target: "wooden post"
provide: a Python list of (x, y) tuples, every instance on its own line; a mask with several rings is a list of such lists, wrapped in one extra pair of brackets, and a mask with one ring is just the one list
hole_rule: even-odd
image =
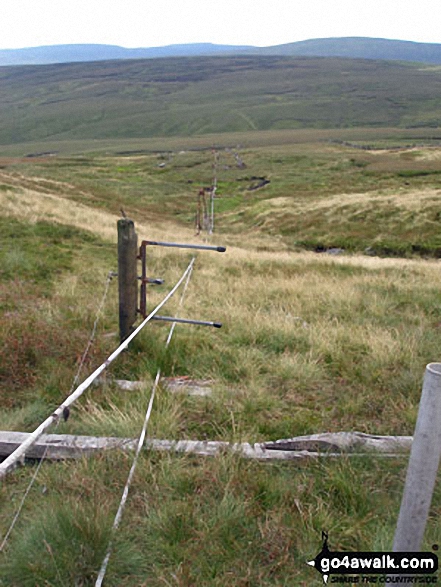
[(137, 260), (138, 250), (137, 235), (135, 231), (134, 222), (127, 218), (123, 218), (117, 221), (118, 235), (118, 273), (119, 295), (119, 317), (120, 339), (122, 343), (133, 331), (133, 326), (136, 320), (137, 315), (138, 280), (137, 273)]

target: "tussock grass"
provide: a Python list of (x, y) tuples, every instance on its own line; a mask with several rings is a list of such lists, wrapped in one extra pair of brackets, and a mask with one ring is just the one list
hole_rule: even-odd
[[(310, 463), (305, 467), (253, 463), (228, 456), (207, 460), (147, 453), (141, 458), (121, 530), (117, 537), (106, 580), (109, 585), (209, 585), (249, 584), (270, 585), (320, 585), (320, 579), (304, 564), (319, 551), (321, 528), (329, 529), (332, 547), (337, 550), (387, 550), (390, 546), (403, 477), (403, 467), (397, 462), (365, 459), (334, 462)], [(18, 536), (9, 544), (8, 557), (1, 562), (3, 585), (35, 585), (37, 578), (52, 585), (80, 583), (93, 584), (108, 535), (106, 531), (119, 498), (118, 488), (123, 484), (130, 462), (129, 455), (118, 454), (75, 463), (56, 464), (45, 468), (35, 489), (40, 503), (38, 516), (29, 511), (26, 531), (19, 545)], [(428, 548), (440, 538), (436, 522), (439, 507), (433, 509), (424, 547)], [(17, 482), (7, 481), (9, 493)], [(4, 516), (4, 504), (0, 511)]]
[[(201, 439), (256, 442), (324, 431), (355, 430), (376, 434), (413, 434), (425, 364), (437, 360), (441, 328), (439, 261), (416, 256), (383, 258), (358, 254), (328, 255), (293, 249), (294, 229), (287, 236), (276, 223), (269, 233), (270, 211), (291, 207), (316, 220), (308, 238), (338, 215), (349, 222), (352, 212), (347, 202), (379, 208), (387, 201), (398, 211), (392, 220), (404, 233), (413, 227), (406, 213), (422, 210), (410, 236), (418, 233), (420, 246), (432, 247), (431, 234), (420, 221), (437, 205), (437, 175), (410, 178), (418, 184), (394, 193), (398, 176), (379, 177), (386, 187), (371, 188), (363, 167), (348, 162), (345, 148), (309, 146), (302, 155), (288, 147), (246, 152), (247, 174), (267, 164), (276, 179), (264, 194), (245, 195), (240, 206), (221, 215), (213, 243), (228, 245), (227, 254), (199, 253), (180, 316), (224, 322), (221, 331), (178, 325), (168, 353), (164, 349), (167, 325), (153, 322), (110, 368), (105, 385), (91, 388), (72, 410), (69, 420), (59, 424), (58, 433), (135, 437), (139, 434), (153, 381), (159, 366), (165, 376), (187, 376), (212, 380), (213, 395), (203, 399), (171, 394), (160, 386), (148, 430), (150, 437), (173, 439)], [(320, 577), (304, 563), (320, 551), (322, 530), (327, 530), (334, 550), (390, 550), (405, 474), (405, 459), (352, 458), (292, 464), (250, 463), (227, 454), (211, 459), (145, 452), (142, 456), (109, 567), (109, 586), (320, 585)], [(0, 424), (4, 429), (31, 430), (66, 397), (90, 334), (108, 271), (116, 269), (115, 225), (120, 204), (139, 214), (138, 234), (160, 240), (198, 242), (189, 223), (191, 201), (181, 197), (176, 218), (160, 211), (179, 174), (212, 175), (210, 155), (193, 153), (174, 159), (175, 168), (160, 174), (152, 154), (133, 159), (95, 157), (55, 162), (13, 163), (16, 184), (0, 193), (2, 219), (2, 375)], [(131, 462), (131, 454), (111, 453), (80, 461), (44, 465), (4, 555), (0, 556), (0, 586), (43, 585), (92, 585), (105, 551), (110, 527)], [(165, 285), (148, 288), (148, 308), (153, 308), (177, 280), (191, 257), (188, 251), (149, 248), (148, 273), (166, 279)], [(82, 377), (97, 367), (117, 345), (117, 293), (114, 281)], [(34, 469), (30, 464), (9, 477), (0, 489), (0, 534), (6, 530)], [(437, 484), (423, 549), (440, 542), (441, 484)], [(112, 386), (112, 377), (145, 381), (141, 391), (123, 393)], [(108, 179), (120, 166), (121, 184), (108, 193), (97, 184), (97, 173)], [(308, 178), (324, 179), (323, 170), (331, 185), (318, 195), (305, 185)], [(154, 195), (134, 197), (147, 185), (131, 180), (155, 175)], [(253, 225), (258, 211), (269, 215), (264, 226)], [(176, 297), (162, 313), (172, 315), (179, 311)], [(371, 245), (369, 238), (357, 233), (360, 244), (355, 251)], [(296, 167), (287, 180), (282, 173), (295, 163)], [(300, 195), (293, 198), (291, 190), (296, 180)], [(368, 229), (374, 232), (374, 221), (368, 216)], [(148, 197), (155, 201), (152, 212), (147, 206)], [(313, 152), (319, 160), (311, 168)]]
[[(305, 144), (239, 149), (247, 168), (238, 170), (231, 149), (219, 148), (216, 231), (235, 243), (255, 249), (305, 248), (321, 250), (334, 246), (361, 253), (366, 249), (378, 254), (402, 256), (420, 255), (440, 256), (441, 246), (436, 229), (440, 212), (438, 193), (441, 187), (435, 148), (420, 148), (419, 153), (430, 153), (430, 159), (408, 157), (408, 150), (361, 151), (353, 146)], [(121, 207), (136, 219), (143, 235), (193, 238), (191, 227), (196, 213), (196, 197), (200, 187), (210, 185), (213, 174), (211, 149), (196, 151), (160, 151), (125, 157), (101, 156), (41, 159), (31, 163), (11, 160), (1, 172), (2, 181), (12, 189), (0, 192), (2, 204), (9, 214), (25, 216), (30, 219), (48, 216), (59, 222), (74, 222), (83, 229), (88, 226), (106, 238), (115, 239), (113, 225)], [(265, 177), (271, 182), (262, 189), (251, 191), (255, 177)]]
[[(64, 197), (53, 194), (43, 194), (38, 191), (24, 190), (17, 193), (6, 192), (0, 194), (0, 204), (6, 216), (17, 218), (33, 223), (46, 220), (57, 223), (70, 225), (93, 233), (108, 241), (115, 242), (116, 238), (115, 226), (120, 215), (107, 213), (89, 206), (69, 200)], [(175, 231), (175, 227), (166, 223), (158, 225), (155, 217), (155, 228), (136, 225), (139, 231), (143, 230), (154, 238), (158, 235), (163, 235)], [(182, 230), (187, 236), (192, 235), (191, 231)]]

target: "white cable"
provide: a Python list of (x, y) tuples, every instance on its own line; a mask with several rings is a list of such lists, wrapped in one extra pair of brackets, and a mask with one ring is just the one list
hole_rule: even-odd
[[(142, 430), (138, 440), (137, 446), (133, 462), (124, 488), (122, 497), (111, 530), (112, 536), (109, 542), (108, 548), (98, 575), (95, 585), (95, 587), (101, 587), (103, 581), (106, 573), (108, 564), (113, 548), (113, 538), (119, 526), (126, 503), (130, 487), (136, 468), (139, 456), (143, 446), (146, 434), (148, 424), (151, 414), (156, 391), (161, 375), (161, 369), (158, 368), (147, 409)], [(183, 302), (190, 278), (195, 257), (193, 257), (184, 287), (179, 304), (179, 309)], [(170, 343), (177, 322), (173, 322), (168, 335), (165, 347), (167, 349)]]
[(70, 392), (71, 394), (74, 389), (79, 379), (81, 372), (90, 349), (94, 341), (98, 323), (106, 300), (111, 280), (113, 279), (114, 273), (109, 271), (106, 282), (104, 293), (98, 308), (90, 337), (85, 350), (81, 358), (79, 366), (71, 387)]
[(194, 257), (179, 280), (173, 288), (162, 301), (144, 320), (135, 330), (107, 359), (103, 364), (99, 367), (70, 395), (66, 399), (23, 443), (0, 464), (0, 479), (6, 475), (10, 470), (14, 468), (19, 460), (24, 458), (26, 451), (32, 446), (48, 427), (60, 417), (65, 409), (77, 400), (92, 383), (113, 361), (120, 354), (170, 298), (171, 298), (192, 269), (195, 258)]
[[(23, 496), (20, 504), (13, 519), (7, 532), (6, 533), (0, 546), (0, 552), (2, 552), (17, 521), (20, 515), (24, 505), (26, 499), (32, 487), (39, 472), (45, 455), (43, 455), (39, 462), (28, 486)], [(47, 446), (45, 450), (47, 452)]]

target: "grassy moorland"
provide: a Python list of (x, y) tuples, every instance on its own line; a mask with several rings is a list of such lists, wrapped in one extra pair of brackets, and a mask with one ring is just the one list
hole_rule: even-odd
[(150, 137), (203, 135), (209, 133), (308, 128), (396, 127), (409, 128), (421, 127), (436, 128), (441, 125), (439, 89), (441, 74), (439, 67), (435, 65), (339, 58), (262, 56), (237, 56), (233, 57), (207, 57), (117, 61), (0, 68), (0, 145), (6, 145), (34, 141), (143, 138)]
[(47, 213), (51, 213), (53, 194), (118, 215), (121, 207), (141, 221), (160, 222), (165, 216), (183, 227), (192, 226), (196, 208), (196, 198), (200, 187), (211, 185), (214, 159), (211, 146), (219, 144), (217, 169), (218, 183), (216, 208), (218, 233), (226, 232), (242, 245), (254, 235), (289, 250), (306, 249), (320, 251), (335, 247), (351, 251), (403, 256), (419, 255), (437, 257), (441, 256), (441, 239), (438, 226), (441, 211), (438, 192), (441, 187), (441, 139), (435, 132), (382, 129), (368, 132), (358, 131), (313, 131), (228, 134), (217, 138), (189, 140), (187, 150), (183, 138), (163, 141), (161, 150), (158, 141), (141, 142), (100, 145), (95, 154), (21, 159), (6, 159), (7, 166), (0, 170), (0, 183), (5, 193), (18, 187), (27, 189), (20, 201), (32, 207), (34, 191), (46, 193)]
[[(211, 439), (254, 442), (325, 431), (354, 430), (382, 434), (413, 434), (425, 364), (438, 359), (441, 320), (438, 223), (441, 210), (441, 150), (436, 141), (379, 135), (344, 144), (338, 132), (332, 142), (296, 142), (219, 150), (215, 243), (229, 246), (226, 255), (200, 253), (181, 315), (223, 321), (222, 331), (178, 327), (168, 354), (163, 351), (167, 327), (154, 323), (110, 369), (108, 385), (87, 391), (57, 433), (136, 436), (140, 430), (155, 370), (161, 364), (165, 375), (183, 375), (213, 380), (213, 396), (204, 398), (171, 395), (161, 388), (152, 414), (149, 436), (170, 439)], [(73, 155), (27, 159), (2, 157), (0, 167), (2, 333), (0, 428), (31, 431), (67, 394), (91, 330), (108, 271), (115, 269), (115, 225), (121, 205), (136, 222), (141, 237), (197, 242), (193, 227), (197, 191), (212, 181), (212, 149), (189, 150), (166, 141), (155, 152)], [(319, 575), (304, 563), (320, 551), (322, 530), (328, 531), (333, 550), (390, 550), (405, 476), (406, 459), (350, 458), (293, 464), (260, 464), (225, 455), (212, 459), (146, 453), (142, 456), (110, 564), (107, 585), (124, 586), (322, 585)], [(0, 555), (0, 586), (93, 585), (109, 538), (109, 530), (131, 462), (130, 455), (110, 454), (77, 462), (44, 465), (5, 552)], [(117, 346), (117, 284), (112, 282), (108, 301), (83, 375), (90, 372)], [(149, 293), (150, 308), (159, 301), (185, 268), (189, 253), (155, 248), (149, 255), (149, 271), (167, 282)], [(0, 488), (0, 535), (5, 532), (34, 469), (31, 464), (16, 471)], [(441, 483), (437, 484), (423, 549), (440, 543)], [(143, 392), (122, 392), (112, 388), (111, 377), (145, 380)], [(332, 246), (345, 249), (339, 256), (320, 252)], [(254, 189), (261, 178), (269, 180), (265, 187)], [(239, 169), (235, 152), (247, 166)], [(176, 311), (176, 300), (167, 311)]]

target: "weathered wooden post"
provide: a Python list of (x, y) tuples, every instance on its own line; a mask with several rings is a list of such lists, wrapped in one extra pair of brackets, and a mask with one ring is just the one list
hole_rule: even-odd
[(118, 273), (119, 295), (119, 317), (120, 339), (122, 343), (131, 333), (137, 317), (138, 280), (137, 271), (138, 242), (133, 221), (127, 218), (123, 218), (117, 221), (118, 237)]
[(393, 548), (393, 552), (416, 552), (420, 550), (426, 525), (437, 475), (441, 454), (441, 363), (430, 363), (426, 368), (417, 421), (411, 451), (402, 501), (395, 536)]

